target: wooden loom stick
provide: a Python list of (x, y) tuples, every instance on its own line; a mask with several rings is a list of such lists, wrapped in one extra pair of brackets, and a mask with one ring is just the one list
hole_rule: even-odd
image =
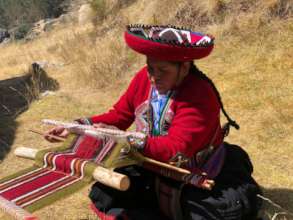
[[(134, 157), (141, 161), (144, 168), (153, 172), (169, 178), (191, 184), (193, 185), (192, 178), (195, 174), (192, 173), (188, 170), (161, 162), (145, 157), (138, 153), (133, 153)], [(196, 185), (196, 186), (207, 190), (211, 190), (215, 184), (214, 180), (204, 178), (202, 183), (200, 186)], [(204, 173), (200, 174), (197, 174), (198, 177), (204, 177), (207, 175)]]
[(178, 167), (165, 163), (158, 161), (155, 160), (144, 156), (140, 154), (134, 154), (135, 156), (136, 157), (143, 161), (143, 162), (150, 163), (157, 166), (162, 167), (184, 174), (190, 174), (192, 173), (188, 170)]
[(38, 218), (20, 207), (0, 196), (0, 210), (8, 214), (12, 217), (17, 220), (38, 220)]
[[(97, 167), (96, 167), (93, 173), (93, 178), (98, 181), (106, 185), (119, 190), (121, 191), (125, 191), (129, 188), (130, 184), (130, 180), (129, 180), (128, 176), (110, 170), (99, 166)], [(15, 150), (15, 155), (26, 158), (31, 159), (35, 159), (36, 155), (37, 155), (38, 151), (39, 150), (25, 147), (20, 147)]]

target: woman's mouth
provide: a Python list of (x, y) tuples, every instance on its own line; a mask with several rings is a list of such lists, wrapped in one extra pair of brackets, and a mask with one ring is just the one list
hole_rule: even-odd
[(159, 88), (163, 88), (163, 84), (159, 83), (155, 83), (155, 87), (159, 89)]
[(155, 81), (154, 84), (158, 86), (162, 86), (164, 84), (160, 81)]

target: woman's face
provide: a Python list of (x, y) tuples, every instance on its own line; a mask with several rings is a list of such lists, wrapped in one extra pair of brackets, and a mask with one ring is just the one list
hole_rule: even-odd
[(153, 84), (160, 94), (164, 94), (175, 87), (176, 86), (178, 86), (184, 77), (184, 76), (188, 74), (189, 69), (189, 65), (188, 64), (188, 69), (186, 63), (177, 63), (166, 61), (164, 61), (148, 57), (147, 58), (147, 67), (150, 80), (152, 84)]

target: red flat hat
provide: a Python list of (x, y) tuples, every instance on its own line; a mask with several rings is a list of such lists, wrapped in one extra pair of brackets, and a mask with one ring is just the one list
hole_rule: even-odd
[(141, 25), (138, 24), (134, 25), (128, 25), (124, 35), (127, 45), (131, 48), (137, 52), (145, 55), (151, 57), (162, 60), (171, 61), (191, 61), (195, 59), (200, 59), (205, 57), (210, 54), (214, 46), (214, 38), (208, 35), (203, 34), (182, 28), (180, 28), (173, 26), (159, 26)]

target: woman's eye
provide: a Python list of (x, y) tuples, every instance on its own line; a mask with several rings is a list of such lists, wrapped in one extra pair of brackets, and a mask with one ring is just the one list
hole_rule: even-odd
[(165, 69), (159, 69), (158, 71), (161, 73), (166, 73), (168, 71)]
[(167, 70), (165, 69), (157, 68), (155, 71), (155, 69), (151, 67), (147, 67), (147, 72), (148, 70), (149, 75), (154, 76), (156, 75), (158, 77), (164, 77), (162, 76), (166, 75)]

